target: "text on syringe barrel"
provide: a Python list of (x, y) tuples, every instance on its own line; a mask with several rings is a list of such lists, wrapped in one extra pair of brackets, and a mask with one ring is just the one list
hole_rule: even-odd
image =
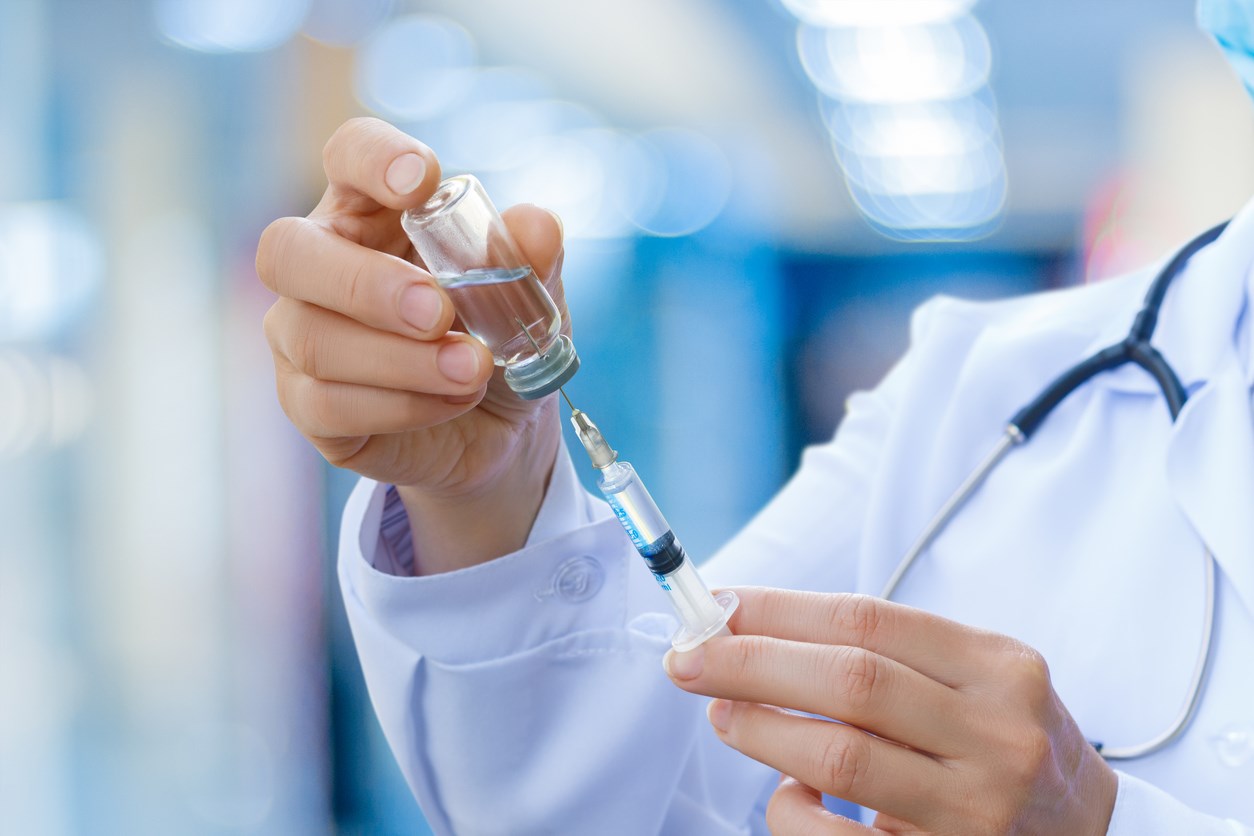
[(654, 573), (659, 576), (671, 573), (685, 561), (685, 552), (653, 499), (629, 463), (619, 461), (602, 470), (599, 487), (636, 548)]

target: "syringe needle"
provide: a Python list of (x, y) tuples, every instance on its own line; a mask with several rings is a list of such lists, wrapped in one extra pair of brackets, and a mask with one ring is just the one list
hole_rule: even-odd
[[(540, 347), (526, 326), (520, 318), (515, 317), (515, 320), (524, 334), (535, 349), (537, 353), (543, 357), (545, 356), (541, 351)], [(573, 413), (578, 411), (569, 397), (562, 387), (558, 389)]]
[(514, 318), (523, 333), (539, 355), (544, 359), (547, 355), (543, 352), (542, 352), (539, 345), (519, 316)]

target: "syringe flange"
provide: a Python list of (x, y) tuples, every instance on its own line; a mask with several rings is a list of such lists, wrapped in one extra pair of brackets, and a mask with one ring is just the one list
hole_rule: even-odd
[(698, 633), (693, 631), (682, 624), (671, 638), (672, 647), (678, 652), (686, 652), (694, 649), (713, 637), (723, 635), (731, 635), (730, 629), (726, 626), (737, 609), (739, 604), (739, 599), (735, 592), (724, 590), (713, 596), (714, 600), (722, 610), (722, 615), (719, 620), (711, 623)]

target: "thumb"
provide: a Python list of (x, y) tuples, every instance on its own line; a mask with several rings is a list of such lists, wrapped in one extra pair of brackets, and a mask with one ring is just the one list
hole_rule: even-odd
[(439, 160), (429, 147), (382, 120), (364, 117), (348, 120), (329, 139), (323, 151), (323, 164), (330, 186), (324, 202), (329, 211), (369, 212), (379, 207), (400, 210), (421, 205), (431, 197), (441, 179)]

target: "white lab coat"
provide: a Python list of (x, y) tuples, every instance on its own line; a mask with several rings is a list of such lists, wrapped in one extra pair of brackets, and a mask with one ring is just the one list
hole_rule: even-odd
[[(1155, 340), (1192, 394), (1174, 427), (1153, 380), (1131, 367), (1098, 377), (1062, 404), (1027, 446), (1015, 449), (906, 578), (895, 600), (1020, 638), (1045, 654), (1058, 691), (1088, 737), (1116, 746), (1144, 741), (1165, 729), (1183, 701), (1202, 626), (1202, 543), (1209, 545), (1218, 563), (1218, 621), (1214, 668), (1197, 716), (1181, 740), (1154, 756), (1122, 764), (1111, 833), (1124, 835), (1254, 833), (1254, 421), (1252, 417), (1254, 204), (1243, 211), (1220, 239), (1195, 257), (1168, 294)], [(405, 775), (437, 834), (721, 834), (766, 832), (762, 816), (776, 776), (718, 742), (703, 714), (705, 700), (676, 690), (659, 665), (673, 625), (664, 600), (610, 511), (580, 488), (564, 451), (526, 548), (485, 565), (433, 577), (399, 578), (373, 568), (384, 488), (367, 481), (360, 484), (346, 508), (339, 570), (347, 608), (375, 710)], [(914, 316), (911, 350), (875, 391), (855, 396), (834, 441), (808, 450), (798, 473), (765, 510), (702, 570), (712, 585), (755, 584), (815, 590), (878, 592), (913, 538), (997, 439), (1007, 419), (1061, 371), (1125, 334), (1156, 268), (1101, 284), (989, 304), (936, 298)]]

